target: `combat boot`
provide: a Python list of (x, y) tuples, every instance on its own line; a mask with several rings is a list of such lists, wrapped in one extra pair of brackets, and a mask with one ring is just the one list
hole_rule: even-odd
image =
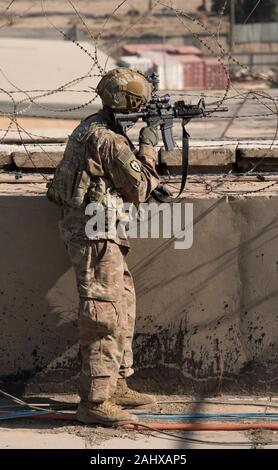
[(123, 424), (134, 423), (138, 421), (137, 417), (122, 409), (110, 400), (106, 400), (101, 403), (93, 403), (82, 399), (80, 403), (79, 403), (76, 416), (78, 421), (87, 424), (97, 424), (105, 426), (114, 426)]
[(129, 388), (125, 378), (120, 378), (117, 382), (117, 386), (113, 396), (112, 401), (118, 405), (125, 406), (135, 407), (149, 404), (153, 404), (157, 402), (156, 397), (152, 395), (141, 393)]

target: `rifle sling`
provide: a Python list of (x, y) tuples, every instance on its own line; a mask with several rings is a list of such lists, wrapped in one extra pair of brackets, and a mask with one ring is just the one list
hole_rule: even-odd
[(189, 157), (189, 135), (186, 130), (185, 127), (185, 123), (183, 122), (182, 126), (183, 130), (182, 145), (182, 178), (181, 183), (180, 190), (177, 196), (176, 195), (176, 200), (181, 195), (184, 189), (186, 182), (188, 173)]
[(180, 189), (178, 194), (175, 198), (171, 198), (167, 200), (164, 198), (160, 198), (158, 194), (156, 194), (155, 189), (152, 193), (152, 196), (156, 201), (161, 202), (172, 202), (178, 199), (183, 192), (184, 189), (186, 184), (188, 172), (189, 162), (189, 135), (185, 128), (185, 122), (183, 122), (182, 125), (183, 130), (182, 143), (182, 177)]

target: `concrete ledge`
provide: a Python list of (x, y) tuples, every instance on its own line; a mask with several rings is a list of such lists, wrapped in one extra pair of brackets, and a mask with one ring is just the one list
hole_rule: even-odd
[[(55, 169), (62, 158), (65, 147), (64, 143), (58, 146), (54, 144), (41, 144), (35, 145), (26, 144), (25, 146), (21, 145), (16, 146), (1, 146), (8, 148), (3, 149), (3, 155), (2, 160), (0, 155), (0, 165), (2, 166), (13, 163), (18, 168), (31, 170), (35, 168), (44, 169)], [(200, 143), (192, 142), (190, 145), (190, 167), (230, 167), (235, 161), (236, 144), (221, 145), (217, 144), (208, 145), (208, 143)], [(180, 167), (182, 160), (181, 150), (178, 148), (168, 152), (158, 147), (159, 155), (159, 161), (169, 167)]]
[[(206, 142), (190, 141), (190, 166), (202, 166), (207, 167), (218, 166), (222, 167), (231, 166), (236, 160), (236, 155), (237, 143), (227, 142)], [(163, 149), (160, 150), (160, 161), (168, 166), (180, 166), (182, 161), (182, 143), (180, 147), (171, 151), (167, 151)]]
[[(278, 167), (278, 140), (274, 144), (270, 141), (238, 142), (222, 141), (190, 141), (190, 151), (189, 160), (191, 172), (204, 171), (210, 172), (216, 169), (227, 171), (232, 168), (235, 172), (249, 170), (257, 165), (258, 170), (265, 171), (277, 171)], [(4, 144), (0, 145), (0, 168), (5, 168), (13, 165), (17, 168), (25, 170), (44, 169), (54, 170), (62, 158), (65, 147), (65, 143), (39, 144), (30, 144), (26, 143), (25, 145), (8, 145)], [(182, 162), (181, 142), (178, 142), (179, 147), (171, 151), (166, 151), (160, 147), (156, 147), (159, 153), (159, 162), (177, 174)]]
[(21, 146), (21, 148), (11, 153), (12, 162), (13, 161), (17, 168), (28, 169), (55, 169), (62, 158), (65, 146), (50, 145), (36, 146), (26, 145), (25, 147)]
[(0, 168), (5, 168), (6, 166), (10, 166), (12, 163), (12, 159), (11, 155), (13, 151), (14, 151), (19, 148), (18, 147), (17, 145), (14, 145), (0, 144)]
[(14, 145), (0, 144), (0, 168), (3, 168), (14, 165), (18, 168), (21, 168), (33, 170), (37, 168), (41, 169), (45, 168), (54, 169), (62, 158), (65, 146), (65, 144), (60, 145), (54, 144), (36, 144)]
[(242, 171), (251, 170), (255, 166), (258, 171), (277, 171), (278, 167), (278, 145), (277, 141), (268, 141), (266, 142), (258, 141), (256, 142), (239, 143), (237, 149), (237, 166), (238, 170)]

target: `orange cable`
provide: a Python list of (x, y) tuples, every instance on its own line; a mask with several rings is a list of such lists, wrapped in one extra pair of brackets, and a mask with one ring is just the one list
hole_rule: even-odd
[[(195, 424), (189, 423), (185, 424), (177, 423), (152, 423), (146, 422), (146, 426), (138, 424), (126, 424), (118, 426), (119, 428), (129, 430), (141, 430), (139, 431), (149, 430), (148, 427), (159, 430), (169, 430), (206, 431), (231, 431), (240, 430), (259, 429), (278, 430), (278, 423), (269, 422), (265, 423), (213, 423), (214, 424), (202, 423)], [(26, 417), (26, 419), (43, 420), (66, 420), (73, 421), (77, 420), (75, 413), (49, 413), (41, 415)]]

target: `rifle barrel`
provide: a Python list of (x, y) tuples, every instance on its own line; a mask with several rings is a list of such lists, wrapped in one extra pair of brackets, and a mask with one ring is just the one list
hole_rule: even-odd
[(228, 107), (221, 107), (217, 108), (205, 108), (205, 112), (226, 112), (228, 111)]

